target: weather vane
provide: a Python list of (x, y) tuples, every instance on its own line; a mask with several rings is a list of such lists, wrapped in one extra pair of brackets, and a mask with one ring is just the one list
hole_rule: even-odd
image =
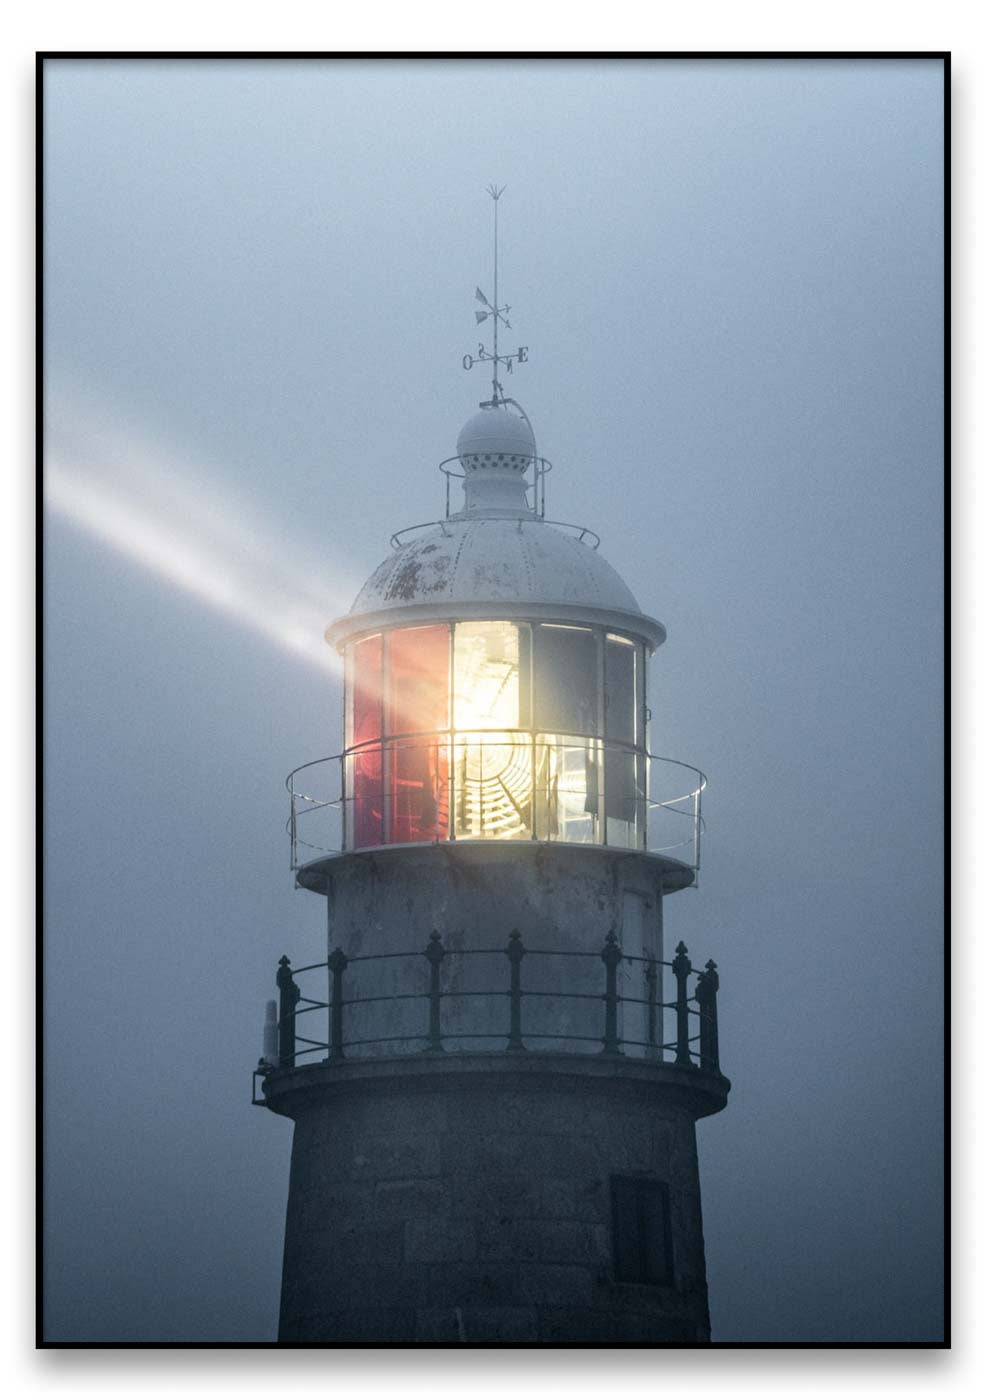
[(528, 357), (528, 346), (519, 346), (515, 353), (500, 354), (498, 347), (498, 330), (500, 322), (507, 329), (511, 329), (511, 324), (507, 318), (511, 306), (498, 304), (498, 201), (505, 188), (491, 184), (486, 188), (494, 203), (494, 299), (490, 302), (480, 288), (476, 287), (475, 298), (486, 309), (474, 311), (476, 322), (478, 326), (490, 317), (493, 324), (493, 352), (489, 352), (481, 341), (478, 346), (476, 355), (466, 354), (461, 361), (465, 370), (470, 370), (475, 363), (490, 363), (492, 367), (492, 398), (481, 407), (496, 406), (505, 400), (504, 392), (498, 378), (498, 366), (503, 365), (507, 373), (512, 374), (514, 362), (525, 363)]

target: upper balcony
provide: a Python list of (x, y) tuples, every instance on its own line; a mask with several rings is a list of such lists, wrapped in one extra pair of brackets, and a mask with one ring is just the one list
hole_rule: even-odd
[(290, 855), (293, 872), (341, 853), (420, 844), (505, 841), (548, 842), (646, 852), (683, 866), (695, 881), (701, 858), (703, 773), (688, 764), (651, 754), (633, 745), (586, 735), (560, 735), (520, 729), (421, 732), (372, 741), (298, 767), (288, 776)]

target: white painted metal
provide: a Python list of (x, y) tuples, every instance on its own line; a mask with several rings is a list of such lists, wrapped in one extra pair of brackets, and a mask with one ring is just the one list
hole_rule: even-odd
[(580, 540), (527, 512), (527, 518), (454, 518), (428, 530), (389, 554), (357, 595), (350, 616), (419, 605), (441, 603), (456, 615), (456, 605), (489, 602), (556, 604), (614, 611), (644, 618), (634, 596), (613, 567), (596, 551)]
[(525, 418), (505, 407), (487, 407), (472, 416), (460, 431), (457, 443), (457, 453), (467, 472), (482, 470), (512, 472), (522, 471), (536, 454), (535, 438), (531, 426)]
[(465, 503), (462, 515), (467, 516), (494, 512), (512, 517), (532, 517), (535, 513), (526, 500), (527, 472), (536, 455), (535, 439), (529, 421), (507, 408), (491, 406), (478, 412), (464, 425), (458, 437), (457, 453), (464, 472)]
[(442, 618), (461, 619), (479, 616), (606, 623), (644, 638), (652, 650), (666, 639), (662, 624), (643, 615), (635, 598), (616, 570), (585, 539), (586, 532), (543, 519), (526, 501), (528, 467), (537, 459), (534, 431), (524, 413), (503, 403), (482, 408), (467, 421), (458, 436), (457, 453), (463, 470), (464, 510), (420, 530), (390, 553), (360, 591), (348, 615), (327, 628), (327, 639), (336, 646), (370, 626), (386, 628)]

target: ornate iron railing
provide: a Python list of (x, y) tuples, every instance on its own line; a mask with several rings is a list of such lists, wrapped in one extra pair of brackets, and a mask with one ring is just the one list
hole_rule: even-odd
[[(445, 945), (438, 932), (433, 933), (425, 950), (350, 956), (338, 948), (324, 961), (293, 969), (287, 956), (280, 958), (277, 974), (277, 1052), (273, 1060), (262, 1059), (254, 1073), (253, 1102), (264, 1103), (257, 1095), (257, 1082), (276, 1072), (295, 1069), (306, 1057), (322, 1055), (324, 1063), (339, 1064), (352, 1058), (370, 1058), (373, 1048), (400, 1043), (399, 1054), (420, 1053), (438, 1055), (458, 1048), (457, 1042), (492, 1041), (494, 1053), (519, 1054), (535, 1048), (534, 1042), (567, 1045), (567, 1053), (580, 1055), (594, 1052), (569, 1048), (576, 1043), (595, 1047), (597, 1053), (617, 1057), (629, 1055), (720, 1074), (717, 1008), (719, 980), (716, 964), (709, 960), (702, 970), (693, 968), (686, 947), (681, 941), (671, 962), (625, 954), (612, 931), (599, 951), (575, 951), (526, 947), (516, 929), (502, 948), (461, 949)], [(560, 985), (540, 989), (524, 986), (523, 961), (532, 959), (591, 960), (602, 965), (603, 973), (597, 990), (577, 990)], [(358, 988), (349, 995), (350, 968), (401, 959), (415, 966), (427, 972), (428, 989), (381, 993)], [(357, 1008), (410, 1002), (421, 1004), (420, 1026), (394, 1035), (354, 1036), (348, 1024)], [(580, 1033), (571, 1026), (553, 1031), (534, 1029), (524, 1011), (538, 997), (599, 1004), (582, 1023), (592, 1034)], [(502, 985), (477, 988), (452, 987), (444, 973), (454, 961), (503, 955), (508, 965)], [(505, 999), (506, 1011), (502, 1027), (496, 1033), (444, 1018), (444, 1005), (451, 1000), (476, 998)], [(621, 965), (639, 966), (647, 994), (643, 997), (631, 996), (618, 985)], [(645, 1030), (645, 1039), (625, 1036), (619, 1015), (625, 1006), (642, 1007), (637, 1021)], [(322, 972), (329, 978), (326, 998), (305, 994), (295, 978)], [(662, 969), (670, 970), (677, 990), (673, 1000), (663, 1000), (659, 993)], [(326, 1039), (316, 1034), (318, 1014), (326, 1014)], [(663, 1038), (664, 1012), (676, 1030), (670, 1039)]]

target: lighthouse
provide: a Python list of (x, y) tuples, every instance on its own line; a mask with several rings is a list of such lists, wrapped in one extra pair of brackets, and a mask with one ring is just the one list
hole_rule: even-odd
[(306, 763), (289, 776), (291, 861), (297, 885), (326, 901), (327, 957), (304, 968), (281, 956), (254, 1101), (294, 1121), (279, 1326), (282, 1343), (353, 1345), (697, 1345), (711, 1340), (695, 1124), (725, 1107), (730, 1086), (718, 1063), (718, 967), (698, 958), (670, 933), (669, 896), (695, 885), (701, 856), (703, 774), (664, 751), (650, 708), (649, 662), (666, 637), (664, 626), (642, 610), (589, 527), (564, 521), (559, 487), (527, 413), (503, 385), (529, 357), (526, 344), (502, 348), (512, 324), (497, 287), (498, 188), (491, 186), (496, 237), (493, 296), (475, 292), (475, 325), (492, 336), (462, 361), (491, 374), (491, 394), (467, 416), (442, 469), (445, 501), (435, 521), (400, 529), (349, 611), (326, 629), (344, 667), (343, 736), (334, 755)]

